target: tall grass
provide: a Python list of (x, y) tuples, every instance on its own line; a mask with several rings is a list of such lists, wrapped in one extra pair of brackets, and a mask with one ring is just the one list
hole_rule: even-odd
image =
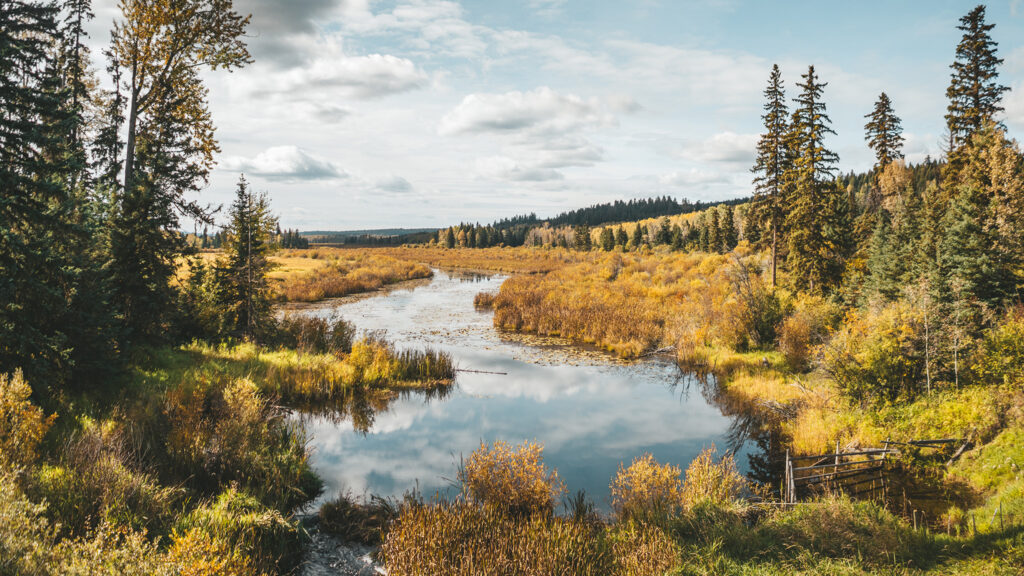
[[(377, 290), (383, 286), (407, 280), (428, 278), (432, 276), (432, 272), (427, 266), (406, 260), (401, 260), (370, 252), (350, 250), (346, 251), (328, 251), (331, 260), (328, 264), (315, 268), (311, 271), (285, 275), (278, 278), (280, 292), (286, 300), (297, 302), (313, 302), (328, 298), (332, 298)], [(320, 251), (316, 251), (316, 255), (321, 256)]]

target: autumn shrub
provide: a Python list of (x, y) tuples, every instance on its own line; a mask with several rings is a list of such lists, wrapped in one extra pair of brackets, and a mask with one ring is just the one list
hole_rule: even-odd
[(13, 374), (0, 374), (0, 468), (8, 470), (14, 467), (32, 464), (38, 460), (38, 446), (54, 422), (55, 416), (46, 417), (42, 409), (32, 403), (30, 387), (19, 370)]
[(60, 523), (62, 535), (82, 535), (102, 524), (161, 535), (168, 531), (184, 497), (184, 491), (180, 488), (163, 486), (153, 472), (146, 469), (138, 456), (130, 446), (123, 426), (110, 421), (100, 423), (86, 419), (82, 425), (62, 446), (59, 463), (41, 465), (33, 471), (29, 491), (37, 500), (46, 500), (52, 518)]
[[(171, 555), (195, 565), (226, 560), (230, 569), (240, 572), (285, 573), (294, 568), (301, 559), (301, 539), (295, 523), (280, 512), (263, 505), (258, 498), (232, 486), (219, 494), (211, 501), (196, 508), (179, 519), (175, 525)], [(232, 551), (226, 559), (215, 554), (220, 550)]]
[(1009, 312), (1000, 322), (985, 332), (977, 350), (970, 359), (970, 374), (972, 382), (991, 385), (1005, 384), (1024, 385), (1024, 308), (1018, 307)]
[(175, 565), (180, 576), (255, 576), (263, 573), (258, 568), (255, 561), (249, 557), (239, 548), (232, 547), (229, 542), (213, 536), (204, 529), (194, 528), (182, 533), (173, 535), (167, 554), (170, 562)]
[(745, 261), (736, 258), (728, 267), (728, 273), (741, 306), (738, 312), (745, 339), (738, 348), (745, 348), (747, 343), (756, 348), (771, 347), (775, 342), (778, 327), (784, 316), (784, 307), (774, 288), (766, 283), (763, 277), (765, 273), (765, 263), (751, 260)]
[(703, 451), (688, 465), (681, 491), (682, 500), (688, 508), (701, 504), (709, 504), (722, 507), (732, 506), (740, 499), (749, 484), (737, 468), (732, 454), (727, 454), (715, 461), (716, 450), (713, 445)]
[(167, 449), (172, 460), (197, 488), (208, 491), (235, 481), (272, 508), (287, 511), (314, 498), (323, 487), (311, 468), (304, 429), (263, 398), (252, 381), (240, 378), (224, 382), (211, 378), (197, 378), (169, 392), (166, 410), (170, 428), (167, 438)]
[(792, 313), (784, 319), (779, 329), (778, 346), (791, 370), (798, 372), (805, 372), (810, 368), (814, 350), (826, 341), (833, 327), (838, 323), (841, 314), (839, 306), (821, 297), (802, 295), (795, 300)]
[(160, 549), (158, 543), (148, 538), (144, 533), (103, 523), (79, 537), (59, 539), (57, 525), (47, 519), (47, 505), (31, 502), (20, 489), (12, 474), (0, 474), (0, 574), (26, 576), (88, 576), (112, 574), (128, 576), (168, 576), (182, 574)]
[(464, 491), (470, 501), (517, 515), (549, 515), (553, 512), (556, 501), (565, 489), (555, 470), (549, 470), (542, 461), (543, 445), (527, 441), (514, 447), (502, 441), (497, 441), (491, 446), (483, 444), (469, 456), (460, 475)]
[(892, 303), (878, 310), (849, 313), (843, 325), (823, 348), (823, 367), (841, 390), (856, 401), (882, 403), (912, 398), (923, 389), (924, 354), (917, 312), (904, 303)]
[(490, 292), (480, 292), (474, 296), (474, 308), (481, 311), (493, 309), (497, 294)]
[(611, 483), (611, 505), (615, 516), (621, 520), (634, 519), (645, 522), (664, 523), (667, 519), (681, 511), (685, 505), (682, 472), (679, 467), (669, 464), (659, 464), (650, 453), (637, 458), (627, 467), (620, 465), (618, 473)]

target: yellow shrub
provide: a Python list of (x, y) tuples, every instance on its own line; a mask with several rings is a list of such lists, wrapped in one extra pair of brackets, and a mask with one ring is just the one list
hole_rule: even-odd
[(518, 514), (553, 513), (555, 501), (565, 490), (556, 470), (549, 471), (542, 461), (543, 444), (527, 442), (514, 446), (498, 440), (490, 447), (483, 443), (467, 460), (461, 477), (467, 496), (473, 501)]
[(22, 373), (19, 369), (12, 375), (0, 373), (0, 467), (7, 468), (32, 464), (38, 459), (37, 447), (51, 426), (55, 416), (46, 417), (41, 409), (30, 401), (31, 389), (24, 379)]
[(687, 469), (681, 497), (688, 508), (698, 504), (728, 505), (736, 502), (748, 484), (745, 478), (739, 473), (732, 455), (728, 454), (715, 462), (716, 449), (713, 445), (706, 449), (692, 461)]
[(682, 508), (684, 504), (684, 490), (680, 468), (671, 464), (660, 465), (651, 454), (646, 454), (633, 460), (629, 467), (620, 466), (619, 470), (611, 484), (612, 508), (616, 515), (621, 518), (657, 519), (667, 517)]

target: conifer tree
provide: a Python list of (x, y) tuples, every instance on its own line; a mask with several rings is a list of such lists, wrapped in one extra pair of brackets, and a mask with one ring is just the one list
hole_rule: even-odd
[(612, 251), (615, 247), (615, 235), (610, 227), (604, 227), (601, 232), (600, 237), (600, 242), (602, 250), (607, 251)]
[(787, 220), (789, 243), (788, 265), (796, 288), (821, 293), (829, 291), (841, 281), (849, 233), (849, 207), (846, 195), (833, 179), (839, 157), (826, 147), (824, 140), (829, 133), (834, 135), (822, 96), (826, 83), (820, 82), (813, 66), (810, 66), (799, 87), (802, 91), (795, 101), (796, 107), (792, 129), (793, 162), (790, 177), (793, 187)]
[(876, 156), (876, 162), (874, 166), (876, 173), (886, 167), (889, 163), (903, 158), (902, 148), (904, 140), (902, 133), (901, 119), (895, 115), (890, 98), (883, 91), (879, 97), (872, 112), (864, 116), (869, 120), (865, 126), (866, 133), (865, 138)]
[(987, 121), (993, 121), (997, 113), (1003, 110), (1001, 104), (1002, 96), (1009, 88), (998, 83), (998, 66), (1004, 61), (996, 56), (997, 44), (989, 34), (995, 25), (985, 23), (985, 5), (978, 5), (961, 19), (957, 29), (964, 33), (956, 49), (955, 59), (952, 65), (951, 81), (946, 93), (949, 103), (947, 109), (946, 119), (949, 136), (949, 169), (955, 173), (962, 164), (961, 148), (970, 141), (973, 134), (980, 130)]
[(772, 285), (776, 285), (778, 249), (781, 233), (780, 229), (785, 219), (784, 179), (789, 167), (789, 156), (787, 146), (787, 134), (789, 130), (787, 119), (788, 112), (781, 73), (778, 65), (773, 65), (768, 86), (764, 92), (766, 100), (763, 117), (765, 129), (757, 145), (757, 159), (751, 171), (755, 173), (753, 208), (755, 219), (764, 221), (770, 231), (770, 236), (772, 255)]
[(641, 225), (638, 223), (634, 229), (630, 242), (633, 249), (639, 249), (644, 242), (644, 233)]
[(725, 206), (722, 221), (722, 233), (723, 251), (728, 252), (735, 248), (738, 243), (738, 232), (735, 223), (734, 207), (730, 205)]
[(710, 214), (708, 225), (708, 252), (722, 253), (723, 249), (723, 238), (721, 221), (719, 208), (715, 207), (708, 210)]
[(269, 269), (268, 257), (271, 247), (271, 239), (278, 220), (271, 215), (269, 202), (265, 193), (253, 193), (243, 175), (239, 180), (235, 199), (230, 208), (229, 242), (227, 249), (226, 281), (225, 294), (233, 331), (248, 338), (257, 338), (261, 329), (265, 328), (270, 312), (270, 295), (266, 274)]
[(624, 249), (628, 246), (629, 240), (628, 235), (621, 224), (617, 229), (615, 235), (615, 240), (616, 244)]
[(210, 212), (185, 194), (199, 191), (205, 186), (218, 148), (200, 70), (235, 69), (250, 61), (242, 36), (249, 19), (234, 12), (231, 0), (119, 0), (122, 19), (115, 23), (111, 45), (112, 63), (125, 69), (119, 88), (125, 95), (126, 136), (122, 189), (116, 200), (111, 237), (112, 272), (126, 335), (129, 340), (154, 340), (164, 336), (164, 325), (173, 302), (173, 290), (169, 287), (177, 259), (187, 249), (179, 236), (170, 232), (177, 229), (179, 214), (208, 222)]

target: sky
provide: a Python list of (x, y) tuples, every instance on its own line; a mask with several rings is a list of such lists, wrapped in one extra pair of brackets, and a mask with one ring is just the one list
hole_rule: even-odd
[[(253, 15), (246, 38), (255, 62), (238, 71), (203, 74), (222, 152), (201, 201), (228, 205), (240, 174), (269, 196), (283, 228), (338, 230), (404, 227), (443, 227), (462, 222), (481, 222), (534, 212), (543, 217), (595, 203), (663, 195), (705, 201), (750, 196), (754, 147), (762, 127), (763, 92), (772, 64), (780, 65), (789, 98), (810, 64), (827, 84), (824, 95), (836, 133), (826, 143), (839, 154), (842, 172), (867, 170), (874, 161), (864, 141), (864, 117), (883, 90), (903, 120), (906, 158), (913, 163), (940, 154), (950, 65), (961, 33), (954, 27), (976, 2), (945, 0), (914, 1), (608, 0), (234, 0), (237, 12)], [(986, 5), (1003, 64), (1000, 79), (1009, 87), (1003, 120), (1014, 138), (1024, 136), (1024, 0), (1002, 0)], [(97, 16), (90, 28), (96, 59), (109, 41), (109, 28), (118, 14), (115, 0), (93, 0)]]

